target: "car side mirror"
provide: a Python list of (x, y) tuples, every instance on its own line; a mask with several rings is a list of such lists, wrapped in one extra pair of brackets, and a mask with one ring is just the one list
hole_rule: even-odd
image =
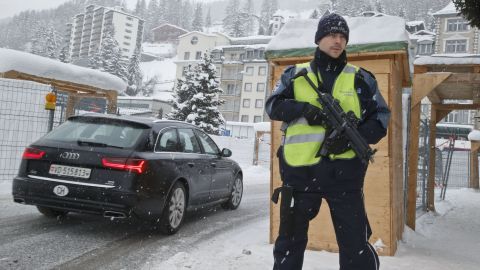
[(230, 157), (232, 155), (232, 151), (226, 148), (223, 148), (221, 152), (221, 156), (224, 157)]

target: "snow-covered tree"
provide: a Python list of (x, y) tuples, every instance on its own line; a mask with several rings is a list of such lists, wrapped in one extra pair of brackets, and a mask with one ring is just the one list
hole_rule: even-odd
[(53, 59), (57, 59), (58, 45), (59, 41), (59, 37), (55, 30), (53, 26), (49, 26), (46, 31), (45, 50), (45, 55), (48, 57)]
[(153, 28), (158, 26), (158, 22), (159, 22), (157, 13), (158, 9), (158, 4), (157, 0), (150, 0), (148, 4), (148, 6), (146, 10), (145, 21), (144, 41), (152, 41), (152, 35), (151, 31)]
[(123, 58), (118, 42), (114, 38), (114, 29), (111, 27), (107, 27), (104, 31), (100, 48), (93, 56), (90, 60), (90, 67), (96, 69), (107, 72), (114, 75), (119, 77), (125, 81), (129, 80), (128, 79), (127, 72), (127, 66), (126, 62)]
[(379, 0), (375, 0), (375, 10), (378, 12), (383, 13), (384, 11), (383, 5), (381, 1)]
[(275, 13), (278, 9), (278, 1), (276, 0), (263, 0), (261, 7), (260, 18), (260, 26), (262, 29), (262, 31), (267, 32), (270, 27), (270, 21)]
[(246, 0), (245, 4), (242, 10), (242, 13), (245, 13), (246, 16), (244, 17), (246, 18), (245, 25), (245, 30), (247, 35), (252, 35), (254, 32), (254, 16), (255, 16), (254, 12), (254, 8), (253, 1), (251, 0)]
[(191, 29), (192, 23), (193, 12), (193, 8), (191, 2), (188, 0), (184, 1), (178, 1), (183, 4), (180, 5), (181, 9), (182, 10), (178, 10), (180, 19), (180, 26), (185, 29)]
[(202, 5), (201, 3), (197, 3), (195, 8), (194, 15), (194, 20), (193, 18), (191, 29), (194, 31), (203, 31), (203, 18)]
[(158, 82), (158, 80), (157, 76), (155, 76), (145, 82), (143, 84), (141, 88), (142, 95), (147, 97), (152, 96), (155, 86)]
[(223, 92), (219, 87), (220, 86), (212, 56), (205, 53), (202, 58), (202, 62), (193, 67), (189, 67), (185, 74), (185, 78), (178, 79), (175, 90), (173, 107), (172, 112), (167, 115), (168, 119), (184, 121), (194, 124), (202, 129), (206, 132), (212, 134), (219, 134), (219, 128), (225, 121), (218, 108), (224, 101), (218, 99), (218, 95)]
[(64, 45), (60, 51), (58, 60), (59, 59), (61, 62), (66, 63), (70, 63), (71, 60), (70, 57), (69, 47), (70, 46), (66, 45), (65, 46)]
[(143, 19), (145, 19), (146, 14), (147, 10), (146, 0), (138, 0), (137, 1), (134, 12), (137, 16)]
[(320, 16), (318, 11), (319, 10), (315, 9), (314, 10), (310, 16), (309, 18), (312, 19), (319, 19), (319, 15)]
[(208, 11), (205, 21), (205, 26), (207, 29), (211, 27), (212, 27), (211, 11), (211, 8), (209, 8)]
[(226, 16), (223, 20), (223, 26), (227, 33), (229, 35), (233, 37), (242, 37), (247, 35), (247, 32), (245, 22), (248, 21), (249, 15), (240, 11), (239, 0), (230, 0), (226, 8)]
[(127, 70), (128, 71), (127, 78), (127, 82), (128, 86), (127, 87), (126, 94), (131, 96), (135, 96), (141, 91), (143, 75), (141, 70), (140, 67), (140, 51), (138, 47), (130, 59), (129, 64)]

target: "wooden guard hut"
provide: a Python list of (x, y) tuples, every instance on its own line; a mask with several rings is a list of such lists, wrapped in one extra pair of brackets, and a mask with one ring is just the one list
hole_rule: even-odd
[[(436, 131), (436, 124), (453, 110), (480, 110), (480, 56), (471, 55), (467, 56), (463, 55), (458, 56), (452, 55), (440, 55), (438, 56), (424, 56), (415, 60), (414, 65), (413, 87), (412, 91), (410, 125), (410, 136), (408, 166), (408, 187), (406, 224), (415, 230), (416, 206), (416, 195), (419, 148), (418, 138), (419, 136), (420, 108), (422, 99), (426, 97), (432, 102), (429, 126), (429, 145), (435, 145)], [(435, 147), (430, 147), (428, 166), (429, 171), (427, 183), (427, 210), (435, 211), (434, 201), (435, 169)], [(471, 166), (469, 187), (479, 189), (478, 158), (479, 142), (471, 142)], [(469, 100), (472, 104), (458, 104), (459, 100), (465, 101)]]
[(0, 48), (0, 78), (4, 78), (20, 80), (27, 80), (49, 85), (56, 91), (67, 92), (68, 96), (66, 112), (66, 119), (70, 116), (74, 115), (75, 104), (83, 97), (104, 98), (107, 100), (107, 112), (112, 113), (116, 113), (117, 107), (117, 96), (119, 92), (123, 92), (126, 88), (126, 83), (116, 76), (100, 71), (65, 63), (55, 60), (27, 53), (14, 50)]
[[(381, 240), (384, 245), (379, 254), (386, 255), (394, 255), (397, 248), (397, 242), (401, 237), (404, 226), (404, 197), (403, 192), (404, 182), (402, 140), (402, 88), (410, 85), (410, 74), (408, 62), (408, 37), (405, 30), (405, 22), (402, 18), (391, 16), (382, 17), (357, 17), (347, 18), (347, 22), (350, 28), (349, 42), (347, 48), (347, 54), (350, 63), (364, 68), (372, 72), (376, 77), (381, 91), (392, 113), (387, 136), (374, 146), (378, 151), (375, 156), (375, 162), (369, 166), (365, 180), (365, 201), (370, 223), (373, 230), (372, 243)], [(280, 32), (267, 46), (266, 54), (270, 67), (270, 85), (274, 86), (287, 66), (309, 61), (313, 58), (315, 49), (314, 38), (318, 20), (292, 20), (287, 23)], [(315, 250), (337, 251), (338, 249), (327, 203), (322, 203), (321, 211), (315, 219), (310, 222), (309, 241), (307, 248)], [(276, 152), (280, 144), (282, 134), (280, 130), (281, 122), (272, 121), (271, 166), (271, 192), (281, 184)], [(270, 204), (270, 241), (273, 242), (278, 234), (279, 222), (279, 205)]]

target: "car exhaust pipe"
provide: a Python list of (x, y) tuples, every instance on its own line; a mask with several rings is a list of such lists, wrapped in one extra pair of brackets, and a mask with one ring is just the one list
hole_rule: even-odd
[(25, 204), (25, 200), (21, 198), (16, 198), (15, 197), (14, 202), (22, 204)]
[(103, 215), (106, 218), (113, 219), (123, 219), (127, 217), (125, 213), (121, 212), (113, 211), (105, 211)]

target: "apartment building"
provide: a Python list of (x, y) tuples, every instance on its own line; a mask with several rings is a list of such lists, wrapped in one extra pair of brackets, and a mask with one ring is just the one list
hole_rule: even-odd
[(141, 46), (143, 35), (144, 21), (136, 16), (127, 13), (121, 8), (112, 8), (90, 5), (85, 8), (85, 13), (74, 16), (73, 23), (67, 24), (67, 28), (65, 40), (69, 40), (69, 52), (72, 60), (80, 60), (89, 58), (99, 49), (105, 29), (112, 27), (114, 30), (114, 38), (119, 43), (122, 53), (125, 58), (130, 58), (137, 48)]
[(210, 34), (198, 32), (191, 32), (179, 37), (177, 68), (177, 79), (183, 76), (185, 68), (200, 61), (201, 56), (204, 52), (208, 52), (212, 53), (217, 69), (217, 74), (220, 78), (221, 88), (225, 91), (218, 97), (226, 101), (219, 109), (226, 121), (231, 121), (246, 122), (250, 123), (268, 121), (264, 111), (264, 107), (267, 91), (268, 64), (264, 57), (265, 48), (272, 36), (257, 36), (238, 38), (231, 38), (223, 34), (217, 33)]
[(468, 22), (462, 17), (456, 9), (454, 4), (451, 1), (446, 7), (439, 11), (432, 14), (435, 20), (435, 31), (436, 37), (434, 54), (480, 54), (479, 43), (479, 28), (469, 26)]

